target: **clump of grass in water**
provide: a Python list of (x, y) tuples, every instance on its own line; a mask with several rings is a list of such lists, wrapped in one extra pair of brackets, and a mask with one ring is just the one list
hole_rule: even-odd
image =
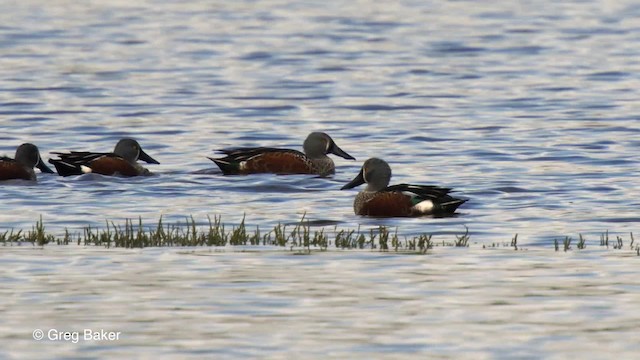
[(65, 229), (65, 233), (63, 238), (61, 239), (56, 239), (57, 246), (58, 245), (67, 245), (72, 242), (72, 237), (68, 230), (69, 229)]
[(7, 243), (12, 244), (15, 242), (19, 242), (21, 238), (22, 232), (22, 230), (20, 230), (16, 233), (14, 233), (13, 229), (12, 229), (4, 232), (5, 233), (0, 234), (0, 242), (2, 242), (5, 247)]
[(600, 246), (606, 246), (608, 249), (609, 244), (609, 240), (608, 231), (607, 229), (606, 232), (602, 234), (601, 233), (600, 242)]
[[(630, 246), (631, 250), (634, 250), (634, 244), (635, 240), (632, 232), (630, 232), (630, 241), (631, 239)], [(635, 248), (635, 249), (637, 256), (640, 256), (640, 245), (636, 245)]]
[(455, 244), (456, 247), (467, 247), (470, 245), (468, 244), (470, 237), (469, 230), (467, 226), (465, 226), (465, 232), (463, 235), (459, 236), (456, 235), (456, 239)]
[(337, 227), (334, 227), (335, 238), (334, 241), (336, 248), (345, 249), (364, 249), (368, 243), (373, 248), (375, 248), (375, 244), (373, 242), (376, 236), (372, 228), (370, 234), (370, 240), (367, 241), (366, 237), (361, 231), (360, 225), (357, 230), (345, 230), (343, 229), (338, 231)]
[(389, 231), (385, 228), (387, 227), (380, 226), (379, 228), (378, 235), (378, 239), (379, 247), (381, 251), (388, 251), (389, 249), (388, 243), (389, 237)]
[(45, 233), (45, 229), (41, 215), (36, 224), (31, 231), (27, 232), (25, 239), (33, 244), (37, 244), (39, 246), (43, 246), (51, 242), (55, 241), (55, 236)]
[[(564, 252), (571, 250), (571, 248), (572, 238), (569, 236), (565, 236), (562, 243), (563, 243), (563, 248)], [(559, 243), (558, 239), (554, 239), (554, 247), (556, 252), (559, 251)]]
[(405, 238), (405, 242), (407, 250), (415, 251), (419, 251), (420, 253), (425, 254), (429, 249), (433, 248), (433, 244), (431, 240), (432, 236), (431, 234), (427, 235), (428, 234), (423, 234), (419, 236), (409, 239)]
[(432, 236), (430, 233), (429, 235), (423, 234), (418, 237), (418, 248), (421, 253), (424, 254), (430, 249), (434, 247), (431, 241)]
[(572, 238), (568, 236), (566, 236), (563, 242), (564, 246), (564, 250), (565, 252), (571, 249), (571, 246)]
[(29, 242), (33, 245), (43, 246), (51, 242), (62, 243), (67, 240), (68, 232), (65, 233), (65, 237), (62, 240), (56, 239), (54, 235), (46, 233), (42, 217), (42, 215), (31, 230), (25, 233), (21, 230), (15, 233), (13, 229), (5, 231), (4, 233), (0, 234), (0, 242), (6, 246), (7, 242), (11, 245), (14, 243)]
[(622, 249), (623, 247), (623, 241), (621, 237), (620, 236), (616, 236), (616, 240), (617, 242), (613, 246), (614, 249)]
[(585, 249), (586, 247), (586, 240), (581, 233), (580, 235), (579, 233), (579, 240), (577, 244), (577, 248), (580, 250)]
[[(249, 239), (248, 240), (246, 229), (245, 222), (245, 218), (244, 214), (242, 220), (237, 228), (233, 227), (229, 241), (229, 245), (246, 245)], [(193, 224), (193, 228), (194, 234), (196, 230), (194, 222)]]

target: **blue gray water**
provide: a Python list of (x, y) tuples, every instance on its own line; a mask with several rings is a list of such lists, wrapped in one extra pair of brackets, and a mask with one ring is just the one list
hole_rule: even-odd
[[(588, 250), (578, 253), (529, 252), (515, 256), (510, 250), (438, 249), (430, 256), (412, 256), (353, 251), (320, 253), (305, 257), (280, 251), (246, 253), (230, 251), (223, 252), (200, 249), (156, 249), (130, 250), (52, 247), (46, 252), (14, 247), (0, 252), (3, 268), (0, 309), (0, 358), (67, 358), (277, 358), (393, 359), (404, 358), (500, 359), (637, 358), (639, 330), (637, 256), (628, 257), (619, 252)], [(85, 341), (84, 330), (121, 333), (117, 340)], [(60, 332), (77, 333), (76, 339), (60, 340)], [(41, 329), (45, 339), (35, 342), (31, 333)]]
[[(442, 259), (452, 262), (437, 275), (449, 275), (488, 296), (498, 284), (476, 274), (502, 262), (517, 264), (523, 275), (515, 270), (505, 286), (532, 281), (553, 283), (571, 293), (575, 278), (554, 277), (578, 261), (588, 274), (581, 285), (601, 276), (612, 281), (611, 300), (556, 311), (534, 301), (525, 303), (548, 312), (546, 321), (580, 312), (581, 334), (572, 334), (573, 319), (546, 328), (534, 320), (513, 323), (509, 320), (536, 311), (508, 305), (487, 320), (463, 303), (445, 301), (436, 309), (457, 316), (451, 327), (440, 328), (449, 321), (425, 322), (421, 333), (425, 339), (435, 327), (444, 341), (420, 347), (422, 339), (406, 339), (421, 308), (398, 315), (394, 300), (360, 304), (348, 295), (342, 304), (353, 311), (343, 323), (319, 320), (319, 330), (297, 333), (302, 320), (288, 312), (307, 311), (315, 298), (293, 301), (271, 296), (281, 285), (261, 285), (260, 273), (274, 270), (264, 262), (319, 271), (346, 263), (370, 274), (365, 286), (381, 286), (382, 298), (408, 286), (417, 286), (413, 297), (428, 304), (435, 291), (439, 298), (465, 296), (446, 287), (445, 277), (434, 283), (409, 269), (414, 265), (427, 266), (432, 258), (388, 257), (358, 253), (296, 258), (251, 252), (206, 258), (193, 269), (194, 256), (166, 249), (177, 265), (168, 267), (185, 279), (216, 266), (248, 267), (255, 280), (229, 280), (230, 288), (203, 287), (198, 294), (177, 305), (164, 300), (185, 295), (180, 281), (147, 305), (156, 308), (148, 318), (128, 318), (118, 325), (134, 339), (122, 346), (84, 344), (77, 356), (133, 350), (139, 356), (160, 343), (179, 354), (181, 349), (218, 349), (223, 356), (244, 356), (259, 334), (267, 337), (259, 350), (273, 357), (301, 354), (308, 348), (287, 339), (316, 334), (318, 356), (374, 353), (396, 358), (398, 353), (475, 358), (474, 349), (489, 357), (511, 354), (537, 358), (534, 350), (548, 344), (546, 356), (569, 349), (592, 355), (590, 325), (610, 322), (611, 333), (594, 332), (623, 353), (638, 350), (638, 344), (626, 346), (621, 338), (638, 331), (637, 325), (612, 324), (620, 318), (612, 306), (631, 311), (639, 285), (635, 277), (618, 277), (618, 267), (637, 259), (596, 253), (576, 259), (551, 256), (553, 239), (582, 233), (594, 248), (602, 231), (628, 238), (639, 222), (640, 189), (638, 185), (640, 116), (640, 5), (632, 1), (515, 2), (431, 1), (374, 2), (309, 1), (219, 2), (197, 1), (119, 1), (92, 2), (27, 0), (0, 4), (0, 154), (12, 155), (19, 143), (35, 142), (46, 159), (50, 151), (78, 150), (109, 151), (122, 136), (134, 137), (161, 165), (148, 166), (158, 176), (135, 179), (109, 178), (94, 175), (66, 178), (40, 173), (38, 183), (3, 184), (0, 188), (0, 229), (29, 229), (40, 215), (48, 229), (55, 232), (142, 216), (144, 221), (182, 221), (187, 214), (204, 223), (207, 215), (221, 215), (224, 223), (235, 224), (246, 214), (246, 224), (263, 228), (304, 218), (350, 228), (389, 225), (404, 235), (434, 233), (434, 240), (451, 240), (467, 226), (475, 246), (510, 240), (516, 232), (520, 243), (532, 249), (545, 249), (550, 265), (544, 259), (448, 250)], [(77, 329), (102, 308), (110, 314), (123, 312), (122, 301), (137, 303), (141, 312), (152, 310), (139, 299), (142, 283), (120, 276), (112, 293), (80, 288), (87, 281), (106, 281), (113, 266), (128, 274), (128, 263), (155, 258), (156, 253), (143, 252), (142, 259), (130, 252), (50, 246), (42, 250), (0, 249), (2, 266), (24, 268), (3, 279), (3, 297), (13, 296), (8, 320), (0, 320), (2, 341), (24, 340), (23, 351), (34, 344), (27, 335), (12, 330), (17, 322), (35, 326), (39, 318), (52, 318), (50, 325), (70, 321)], [(362, 162), (372, 155), (386, 159), (393, 167), (393, 182), (454, 186), (460, 196), (470, 199), (452, 219), (365, 219), (352, 214), (354, 192), (337, 190), (356, 175)], [(358, 161), (335, 158), (338, 173), (331, 179), (295, 176), (224, 177), (207, 158), (220, 148), (238, 146), (279, 146), (299, 149), (310, 131), (325, 131)], [(226, 331), (241, 332), (256, 325), (250, 321), (229, 329), (214, 323), (196, 330), (193, 342), (165, 341), (190, 318), (158, 328), (144, 323), (178, 306), (197, 318), (216, 315), (207, 302), (231, 292), (242, 299), (224, 305), (226, 310), (241, 317), (266, 313), (253, 338), (219, 338)], [(452, 335), (502, 343), (533, 328), (539, 337), (499, 353), (449, 342)], [(377, 333), (384, 341), (328, 331), (340, 327)], [(399, 318), (383, 326), (366, 318), (379, 311)], [(269, 335), (269, 314), (278, 317), (281, 337)], [(552, 291), (541, 295), (564, 304), (574, 296)], [(63, 282), (65, 269), (85, 276), (78, 284)], [(148, 281), (151, 288), (176, 279), (168, 273)], [(408, 281), (395, 283), (376, 277), (387, 270)], [(365, 275), (346, 270), (344, 282), (356, 283)], [(78, 347), (38, 347), (69, 355)], [(54, 282), (49, 288), (31, 280), (39, 275)], [(206, 338), (218, 338), (211, 347), (201, 347)], [(332, 289), (324, 280), (316, 279), (324, 291)], [(467, 320), (476, 326), (460, 328)], [(490, 328), (487, 338), (477, 335)], [(183, 286), (199, 286), (196, 280)]]

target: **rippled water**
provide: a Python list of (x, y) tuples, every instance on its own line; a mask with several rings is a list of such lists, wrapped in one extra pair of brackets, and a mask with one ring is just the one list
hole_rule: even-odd
[[(606, 350), (595, 343), (605, 342), (623, 354), (639, 348), (618, 338), (638, 330), (631, 322), (639, 283), (627, 273), (636, 259), (605, 253), (555, 257), (551, 253), (553, 238), (583, 233), (593, 246), (600, 233), (608, 229), (612, 236), (637, 231), (639, 201), (640, 65), (640, 6), (633, 1), (515, 2), (504, 4), (465, 1), (341, 2), (295, 2), (119, 1), (91, 2), (55, 1), (0, 2), (0, 154), (12, 155), (20, 142), (35, 142), (47, 158), (49, 151), (78, 150), (110, 151), (121, 136), (134, 136), (161, 165), (150, 165), (155, 178), (128, 179), (87, 176), (63, 178), (41, 173), (37, 184), (3, 184), (0, 189), (0, 229), (28, 229), (41, 214), (48, 229), (54, 232), (128, 218), (182, 220), (188, 214), (203, 222), (207, 215), (221, 215), (226, 223), (238, 223), (245, 212), (248, 225), (266, 227), (299, 219), (336, 223), (343, 227), (397, 226), (401, 234), (433, 233), (434, 240), (451, 239), (467, 225), (473, 242), (483, 244), (509, 240), (516, 232), (522, 245), (549, 251), (531, 256), (449, 250), (444, 255), (421, 257), (337, 253), (306, 257), (265, 253), (194, 254), (172, 250), (135, 252), (48, 246), (43, 251), (3, 247), (0, 260), (11, 271), (2, 279), (4, 296), (13, 300), (4, 311), (2, 342), (20, 343), (19, 351), (59, 351), (61, 355), (150, 351), (176, 353), (215, 350), (226, 356), (301, 354), (313, 348), (315, 356), (432, 354), (439, 356), (545, 356), (569, 349), (580, 356)], [(373, 155), (388, 160), (394, 171), (393, 181), (451, 186), (470, 199), (453, 219), (365, 219), (352, 214), (353, 191), (337, 190), (356, 174), (362, 161)], [(273, 176), (224, 177), (206, 157), (228, 146), (276, 146), (298, 148), (310, 131), (327, 131), (357, 162), (336, 158), (337, 174), (331, 179)], [(129, 333), (119, 347), (99, 343), (34, 347), (28, 331), (43, 318), (52, 326), (105, 324)], [(168, 341), (181, 330), (195, 335)], [(496, 299), (503, 287), (506, 304)]]
[[(22, 358), (53, 354), (58, 357), (134, 357), (301, 358), (560, 358), (635, 358), (640, 348), (637, 341), (640, 319), (636, 310), (638, 297), (637, 257), (622, 256), (619, 252), (586, 251), (578, 253), (529, 252), (512, 257), (509, 252), (472, 249), (438, 249), (430, 256), (410, 256), (350, 251), (298, 256), (289, 253), (261, 251), (245, 253), (192, 249), (101, 250), (93, 248), (70, 250), (65, 247), (52, 247), (45, 252), (15, 247), (0, 252), (3, 269), (0, 330), (3, 345), (0, 356)], [(84, 341), (84, 330), (122, 332), (116, 341)], [(79, 332), (77, 342), (56, 340), (57, 332)], [(45, 340), (34, 341), (31, 334), (36, 328), (45, 332)]]

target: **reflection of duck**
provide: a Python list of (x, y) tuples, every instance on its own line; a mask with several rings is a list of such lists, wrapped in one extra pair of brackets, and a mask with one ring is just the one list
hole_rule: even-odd
[(23, 143), (16, 150), (15, 158), (13, 159), (6, 157), (0, 157), (0, 180), (20, 179), (29, 180), (36, 180), (36, 175), (34, 169), (36, 167), (45, 173), (54, 173), (42, 160), (38, 148), (34, 144), (28, 143)]
[(113, 152), (109, 153), (78, 152), (74, 151), (69, 153), (51, 152), (58, 155), (60, 159), (50, 159), (49, 162), (54, 164), (59, 174), (63, 176), (78, 175), (85, 173), (96, 173), (104, 175), (139, 176), (140, 175), (150, 175), (149, 171), (135, 161), (140, 160), (154, 164), (160, 163), (144, 152), (136, 140), (128, 138), (124, 138), (117, 143)]
[(358, 175), (341, 189), (349, 189), (367, 182), (367, 187), (356, 195), (354, 202), (354, 210), (357, 215), (388, 217), (399, 217), (416, 216), (432, 214), (436, 215), (451, 214), (455, 212), (457, 208), (468, 200), (453, 198), (448, 194), (452, 189), (433, 186), (403, 184), (388, 186), (391, 178), (391, 168), (384, 160), (376, 158), (369, 158), (363, 165)]
[(264, 147), (225, 149), (220, 151), (227, 156), (219, 159), (209, 158), (217, 164), (224, 174), (242, 174), (265, 173), (288, 174), (316, 174), (324, 176), (336, 173), (333, 160), (326, 155), (331, 153), (346, 159), (354, 160), (356, 159), (338, 147), (330, 136), (322, 132), (312, 132), (303, 143), (304, 154), (296, 150)]

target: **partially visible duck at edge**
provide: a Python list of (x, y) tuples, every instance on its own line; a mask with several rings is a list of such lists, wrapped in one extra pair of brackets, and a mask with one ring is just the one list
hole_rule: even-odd
[(330, 136), (322, 132), (312, 132), (305, 140), (303, 146), (304, 153), (297, 150), (265, 147), (224, 149), (219, 151), (227, 156), (220, 158), (209, 158), (221, 169), (224, 174), (247, 174), (264, 173), (287, 174), (316, 174), (322, 176), (327, 176), (335, 173), (335, 166), (333, 160), (326, 155), (333, 154), (349, 160), (356, 159), (337, 146)]
[(406, 217), (426, 215), (446, 215), (453, 214), (459, 206), (465, 203), (468, 199), (458, 199), (449, 195), (452, 189), (435, 186), (401, 184), (389, 186), (391, 175), (391, 169), (387, 162), (378, 158), (369, 158), (363, 165), (358, 175), (351, 181), (342, 187), (341, 190), (350, 189), (365, 183), (367, 184), (366, 188), (357, 194), (354, 201), (354, 210), (356, 215), (380, 217)]
[(44, 173), (54, 173), (42, 160), (38, 149), (36, 145), (29, 143), (24, 143), (17, 148), (14, 159), (4, 156), (0, 158), (0, 180), (10, 180), (14, 179), (33, 180), (37, 179), (34, 169), (35, 166)]
[(58, 155), (59, 159), (50, 159), (49, 162), (53, 164), (61, 176), (80, 175), (86, 173), (95, 173), (105, 175), (118, 175), (128, 177), (134, 176), (149, 175), (153, 174), (149, 170), (137, 163), (137, 160), (141, 160), (151, 164), (158, 164), (160, 163), (145, 153), (137, 141), (130, 138), (122, 138), (116, 145), (113, 152), (109, 153), (80, 152), (74, 151), (68, 153), (56, 152), (52, 152), (52, 154)]

